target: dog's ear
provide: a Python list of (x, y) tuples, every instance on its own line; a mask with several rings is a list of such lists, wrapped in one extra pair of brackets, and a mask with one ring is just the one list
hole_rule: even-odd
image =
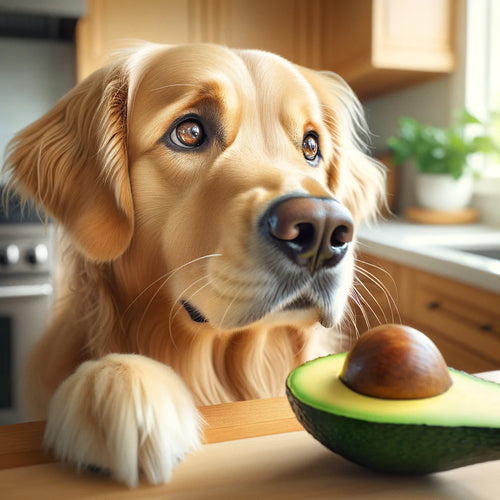
[(300, 70), (309, 82), (317, 94), (322, 106), (324, 122), (330, 131), (332, 137), (334, 152), (332, 162), (329, 166), (329, 179), (330, 187), (336, 196), (351, 212), (357, 221), (368, 220), (376, 216), (386, 202), (385, 189), (385, 171), (384, 167), (366, 154), (366, 149), (362, 134), (368, 134), (367, 128), (361, 104), (348, 85), (337, 74), (329, 72), (321, 72), (300, 68)]
[(128, 76), (124, 62), (118, 62), (97, 71), (64, 96), (47, 114), (17, 134), (9, 144), (6, 166), (11, 176), (12, 185), (24, 197), (32, 197), (41, 205), (46, 213), (52, 216), (65, 227), (80, 250), (90, 258), (101, 261), (112, 260), (125, 251), (131, 239), (134, 223), (134, 214), (128, 167), (126, 139), (126, 126), (128, 91)]

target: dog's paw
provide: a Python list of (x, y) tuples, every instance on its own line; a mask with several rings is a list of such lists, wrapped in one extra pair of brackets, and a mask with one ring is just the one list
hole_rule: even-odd
[(169, 481), (173, 469), (186, 453), (198, 449), (201, 444), (201, 419), (188, 390), (180, 378), (168, 366), (140, 355), (111, 354), (98, 360), (85, 362), (67, 379), (59, 386), (50, 403), (44, 440), (44, 447), (51, 449), (57, 459), (75, 464), (81, 470), (91, 466), (106, 470), (117, 480), (131, 486), (138, 485), (139, 471), (143, 471), (148, 481), (154, 484)]

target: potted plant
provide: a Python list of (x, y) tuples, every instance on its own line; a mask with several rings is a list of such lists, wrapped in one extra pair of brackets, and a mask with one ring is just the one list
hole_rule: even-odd
[(388, 144), (393, 153), (394, 162), (397, 166), (408, 160), (412, 160), (417, 171), (415, 189), (415, 193), (418, 203), (425, 208), (437, 210), (459, 210), (468, 204), (472, 195), (474, 170), (470, 160), (471, 155), (478, 153), (490, 154), (498, 150), (498, 146), (490, 135), (485, 132), (485, 124), (464, 109), (456, 114), (456, 123), (451, 126), (442, 128), (425, 125), (412, 118), (406, 117), (400, 118), (398, 136), (389, 138)]

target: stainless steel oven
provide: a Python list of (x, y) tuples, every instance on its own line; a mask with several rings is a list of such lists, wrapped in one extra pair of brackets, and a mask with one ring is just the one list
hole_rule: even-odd
[(54, 241), (54, 231), (52, 223), (42, 224), (37, 214), (21, 210), (15, 203), (9, 207), (8, 217), (4, 211), (0, 211), (0, 425), (20, 422), (25, 419), (21, 406), (21, 380), (26, 360), (30, 350), (43, 333), (53, 299)]

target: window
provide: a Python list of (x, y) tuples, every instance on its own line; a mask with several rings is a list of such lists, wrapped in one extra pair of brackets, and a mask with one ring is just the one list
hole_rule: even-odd
[[(498, 62), (500, 58), (500, 2), (496, 0), (467, 0), (467, 10), (465, 84), (465, 106), (473, 114), (484, 119), (494, 110), (500, 111), (500, 66)], [(482, 159), (486, 163), (484, 172), (487, 177), (500, 177), (500, 164), (490, 159)]]

